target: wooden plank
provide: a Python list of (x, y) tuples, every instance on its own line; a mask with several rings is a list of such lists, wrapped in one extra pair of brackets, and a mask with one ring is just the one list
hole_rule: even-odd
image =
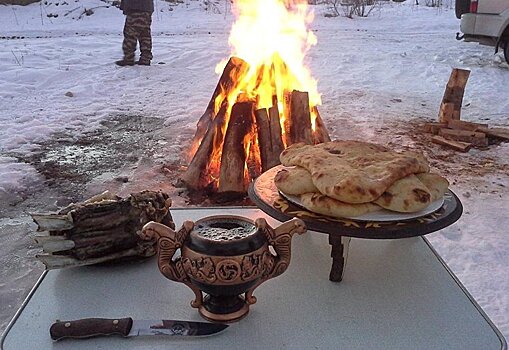
[(462, 130), (448, 129), (444, 128), (439, 130), (439, 135), (449, 140), (453, 140), (458, 141), (470, 143), (474, 145), (484, 147), (488, 145), (488, 139), (486, 138), (486, 134), (479, 132)]
[(447, 126), (452, 129), (463, 130), (472, 131), (476, 131), (477, 129), (482, 127), (487, 128), (489, 124), (476, 123), (458, 120), (449, 120)]
[(424, 131), (436, 135), (438, 134), (440, 129), (445, 128), (447, 127), (447, 123), (434, 122), (424, 123)]
[(469, 143), (467, 143), (459, 141), (448, 140), (441, 136), (436, 135), (438, 136), (433, 136), (432, 141), (433, 143), (449, 147), (455, 150), (462, 152), (468, 152), (470, 149), (472, 145)]
[(477, 130), (484, 133), (489, 136), (499, 138), (504, 140), (509, 141), (509, 129), (503, 128), (493, 128), (481, 127), (477, 129)]

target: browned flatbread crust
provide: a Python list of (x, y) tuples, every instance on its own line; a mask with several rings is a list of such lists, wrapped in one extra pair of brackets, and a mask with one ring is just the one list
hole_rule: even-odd
[(307, 193), (301, 195), (300, 198), (302, 205), (307, 209), (312, 212), (337, 218), (346, 217), (356, 217), (382, 209), (378, 205), (371, 203), (352, 204), (339, 201), (319, 193)]
[(437, 174), (433, 173), (421, 173), (416, 175), (418, 179), (427, 187), (431, 194), (431, 200), (434, 201), (443, 197), (448, 188), (449, 184), (447, 179)]
[(398, 180), (392, 185), (377, 199), (373, 202), (384, 208), (393, 211), (407, 213), (416, 212), (425, 209), (431, 202), (431, 194), (428, 188), (414, 175), (412, 174)]
[(274, 182), (277, 188), (282, 192), (286, 194), (295, 195), (299, 195), (305, 193), (314, 192), (318, 192), (318, 191), (312, 181), (310, 173), (305, 169), (301, 167), (291, 167), (287, 168), (284, 168), (278, 171), (274, 178)]
[(411, 174), (429, 172), (429, 167), (424, 157), (413, 152), (395, 152), (379, 145), (357, 141), (333, 141), (313, 146), (300, 143), (292, 145), (282, 152), (280, 158), (283, 165), (288, 166), (296, 165), (307, 169), (311, 174), (313, 183), (321, 193), (345, 203), (366, 203), (371, 202), (380, 197), (394, 182)]

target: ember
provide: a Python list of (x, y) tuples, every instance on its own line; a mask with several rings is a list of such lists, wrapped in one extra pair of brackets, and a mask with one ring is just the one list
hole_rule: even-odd
[(316, 81), (304, 65), (304, 57), (309, 48), (316, 43), (316, 36), (306, 27), (313, 19), (307, 8), (307, 1), (253, 0), (239, 0), (236, 4), (237, 21), (233, 24), (229, 40), (232, 50), (232, 58), (218, 65), (221, 76), (205, 112), (199, 121), (191, 150), (192, 160), (182, 179), (189, 189), (196, 190), (208, 189), (219, 193), (245, 193), (250, 181), (269, 168), (279, 164), (279, 155), (284, 148), (296, 142), (315, 144), (331, 140), (316, 107), (321, 103)]

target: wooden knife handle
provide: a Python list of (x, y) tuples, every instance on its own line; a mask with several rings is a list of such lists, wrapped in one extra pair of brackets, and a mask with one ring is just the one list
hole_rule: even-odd
[(97, 318), (89, 318), (87, 319), (83, 319), (71, 321), (58, 321), (51, 326), (50, 331), (51, 338), (54, 340), (59, 340), (65, 338), (84, 338), (107, 335), (116, 335), (127, 336), (132, 327), (133, 322), (132, 318), (113, 319)]

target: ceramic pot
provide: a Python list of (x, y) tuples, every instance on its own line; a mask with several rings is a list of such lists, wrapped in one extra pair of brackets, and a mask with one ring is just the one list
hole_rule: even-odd
[[(270, 227), (264, 219), (253, 220), (238, 216), (221, 215), (202, 218), (195, 223), (186, 221), (178, 232), (160, 223), (151, 222), (145, 225), (140, 235), (144, 239), (156, 239), (158, 250), (158, 265), (161, 272), (168, 279), (186, 284), (195, 294), (195, 298), (191, 303), (205, 319), (217, 322), (233, 322), (239, 320), (248, 313), (250, 305), (256, 302), (253, 292), (260, 284), (283, 273), (290, 263), (292, 235), (296, 233), (303, 234), (306, 230), (304, 222), (299, 219), (292, 219), (275, 228)], [(179, 248), (182, 255), (174, 261), (173, 257)], [(275, 253), (271, 253), (270, 245)]]

